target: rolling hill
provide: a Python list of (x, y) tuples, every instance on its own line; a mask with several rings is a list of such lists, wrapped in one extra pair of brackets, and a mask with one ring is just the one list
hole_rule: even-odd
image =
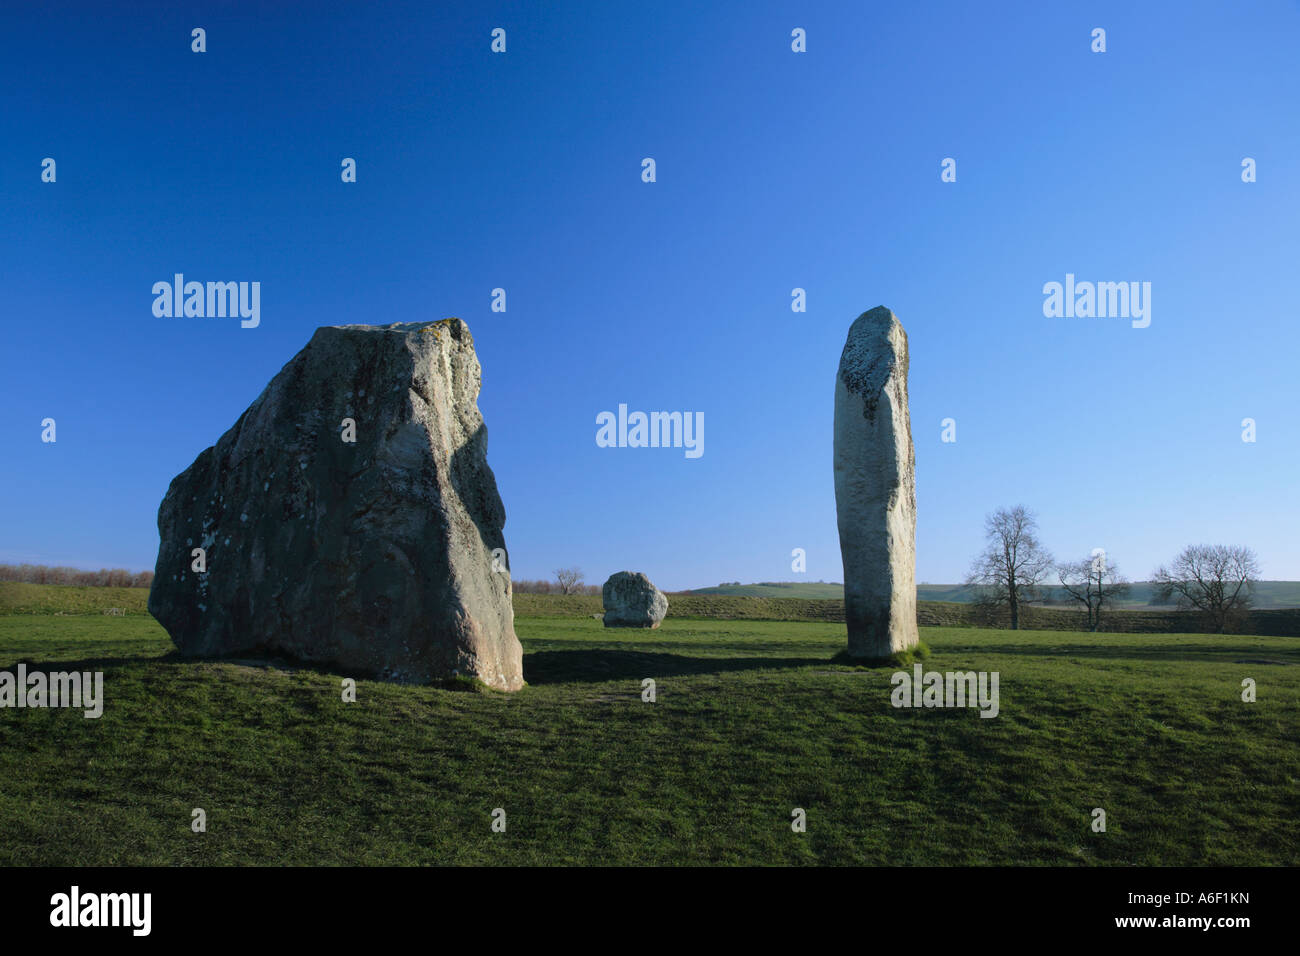
[[(684, 595), (726, 595), (756, 597), (784, 597), (810, 599), (843, 599), (843, 586), (838, 582), (762, 582), (754, 584), (727, 584), (678, 592)], [(1300, 581), (1261, 581), (1256, 585), (1254, 608), (1262, 610), (1300, 607)], [(923, 584), (917, 586), (917, 600), (926, 601), (969, 603), (973, 599), (970, 589), (958, 584)], [(1116, 607), (1127, 609), (1161, 609), (1169, 606), (1153, 603), (1153, 586), (1151, 582), (1134, 582), (1127, 598), (1116, 603)], [(1049, 589), (1048, 606), (1071, 604), (1060, 587)]]

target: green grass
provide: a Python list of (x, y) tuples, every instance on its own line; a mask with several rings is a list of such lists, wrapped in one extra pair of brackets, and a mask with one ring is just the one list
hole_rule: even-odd
[(730, 585), (693, 589), (682, 594), (695, 596), (716, 595), (773, 598), (791, 598), (843, 600), (843, 584), (816, 582), (769, 582), (760, 584)]
[[(844, 622), (843, 599), (791, 596), (771, 597), (708, 593), (671, 594), (669, 601), (668, 619), (695, 619)], [(105, 613), (111, 608), (122, 609), (126, 615), (147, 615), (148, 589), (46, 586), (0, 583), (0, 616)], [(603, 608), (599, 595), (514, 594), (515, 614), (524, 617), (601, 617)], [(1165, 611), (1112, 610), (1104, 615), (1103, 630), (1139, 633), (1161, 632), (1170, 633), (1206, 629), (1203, 621), (1192, 616)], [(997, 622), (981, 618), (972, 604), (921, 599), (917, 605), (919, 625), (931, 627), (983, 626)], [(1242, 630), (1257, 634), (1300, 636), (1300, 610), (1267, 609), (1253, 612)], [(1029, 629), (1071, 631), (1085, 625), (1083, 612), (1059, 608), (1027, 607), (1022, 611), (1022, 624)]]
[[(0, 709), (0, 864), (902, 864), (1294, 864), (1299, 848), (1295, 795), (1300, 778), (1300, 648), (1294, 638), (1193, 635), (1129, 635), (925, 628), (926, 669), (1000, 671), (1000, 716), (984, 720), (976, 710), (896, 710), (889, 705), (891, 669), (842, 667), (829, 662), (844, 645), (842, 624), (669, 619), (655, 631), (608, 631), (591, 618), (519, 618), (528, 687), (512, 695), (358, 681), (358, 703), (341, 702), (339, 675), (236, 663), (178, 661), (162, 629), (148, 617), (0, 616), (0, 665), (104, 670), (106, 707), (99, 721), (68, 711)], [(207, 810), (208, 833), (190, 833), (191, 808)], [(1258, 680), (1259, 702), (1240, 701), (1241, 678)], [(1090, 832), (1092, 808), (1107, 810), (1108, 833)], [(807, 810), (808, 833), (790, 832), (793, 807)], [(641, 702), (641, 679), (657, 681), (657, 703)], [(491, 833), (491, 812), (506, 809), (507, 833)]]
[(898, 668), (910, 668), (916, 663), (927, 660), (932, 654), (928, 646), (924, 641), (919, 641), (913, 647), (903, 651), (892, 653), (884, 657), (864, 658), (850, 654), (847, 648), (840, 651), (831, 658), (831, 663), (853, 668), (888, 668), (892, 671)]
[[(675, 595), (669, 595), (668, 618), (828, 621), (844, 621), (844, 605), (842, 600), (791, 598), (767, 598), (731, 595)], [(600, 595), (541, 595), (516, 593), (513, 597), (513, 605), (516, 615), (528, 617), (600, 617), (604, 613)]]
[(0, 615), (29, 615), (106, 613), (111, 609), (122, 609), (126, 615), (146, 615), (149, 588), (84, 587), (43, 585), (9, 582), (0, 582)]

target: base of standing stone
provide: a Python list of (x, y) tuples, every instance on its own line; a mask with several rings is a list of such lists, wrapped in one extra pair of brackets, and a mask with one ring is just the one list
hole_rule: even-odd
[(931, 654), (929, 646), (919, 640), (909, 648), (883, 657), (869, 657), (855, 656), (847, 650), (840, 651), (831, 658), (831, 663), (845, 666), (868, 667), (887, 667), (896, 668), (909, 666), (916, 661), (929, 658)]

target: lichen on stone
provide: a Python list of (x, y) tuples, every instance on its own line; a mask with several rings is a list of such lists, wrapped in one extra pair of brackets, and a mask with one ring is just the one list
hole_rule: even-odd
[(892, 312), (884, 306), (879, 306), (859, 316), (851, 326), (840, 360), (839, 376), (849, 390), (867, 396), (874, 410), (875, 397), (893, 373), (896, 362), (895, 352), (890, 343), (891, 329), (898, 323)]

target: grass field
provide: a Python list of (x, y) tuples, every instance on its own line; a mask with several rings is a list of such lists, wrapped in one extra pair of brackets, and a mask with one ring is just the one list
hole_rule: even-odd
[[(828, 663), (844, 642), (842, 624), (668, 619), (658, 631), (607, 631), (591, 618), (518, 618), (529, 687), (513, 695), (359, 682), (357, 703), (342, 703), (339, 675), (231, 662), (182, 662), (151, 617), (27, 615), (0, 616), (0, 668), (104, 670), (106, 705), (98, 721), (69, 710), (0, 709), (0, 864), (1025, 864), (1294, 864), (1300, 847), (1300, 644), (1293, 638), (1193, 635), (1127, 635), (927, 628), (928, 670), (987, 670), (1000, 672), (1000, 716), (985, 720), (973, 709), (895, 710), (889, 703), (891, 669), (850, 669)], [(1242, 677), (1258, 681), (1258, 702), (1240, 701)], [(790, 831), (793, 807), (807, 810), (807, 833)], [(207, 811), (208, 833), (189, 830), (194, 807)], [(641, 679), (657, 681), (657, 703), (641, 702)], [(1107, 833), (1089, 829), (1094, 807), (1107, 810)], [(491, 813), (500, 806), (507, 814), (506, 833), (491, 832)]]
[(118, 608), (126, 614), (147, 615), (148, 588), (84, 587), (27, 584), (14, 582), (0, 582), (0, 615), (102, 614)]
[[(805, 621), (843, 624), (844, 600), (820, 597), (736, 595), (688, 593), (671, 595), (668, 618), (771, 621)], [(0, 615), (102, 614), (147, 615), (148, 588), (69, 587), (0, 582)], [(599, 595), (524, 594), (516, 592), (513, 598), (515, 614), (521, 617), (599, 618), (603, 611)], [(1208, 629), (1200, 618), (1168, 612), (1116, 610), (1106, 613), (1102, 630), (1138, 633), (1178, 633)], [(979, 618), (973, 605), (949, 601), (918, 600), (918, 624), (930, 627), (988, 626), (997, 622)], [(1300, 637), (1300, 609), (1253, 611), (1243, 630), (1258, 634)], [(1059, 608), (1028, 607), (1022, 610), (1022, 624), (1029, 629), (1068, 631), (1084, 626), (1083, 613)]]

